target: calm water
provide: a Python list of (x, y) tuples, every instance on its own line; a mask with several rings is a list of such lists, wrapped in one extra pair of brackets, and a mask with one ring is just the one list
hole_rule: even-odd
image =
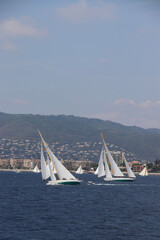
[[(79, 175), (79, 178), (85, 180), (80, 186), (47, 186), (41, 182), (41, 175), (32, 173), (0, 172), (0, 240), (104, 240), (136, 240), (160, 240), (160, 176), (138, 177), (135, 182), (127, 183), (119, 183), (109, 184), (97, 179), (97, 177), (91, 174), (87, 174)], [(87, 180), (92, 180), (100, 185), (88, 185)]]

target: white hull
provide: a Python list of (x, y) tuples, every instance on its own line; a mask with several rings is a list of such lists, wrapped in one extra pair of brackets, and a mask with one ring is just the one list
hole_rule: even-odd
[(104, 181), (133, 181), (136, 179), (134, 178), (109, 178), (111, 179), (107, 178), (104, 178)]
[(60, 180), (52, 181), (48, 181), (47, 185), (76, 185), (81, 183), (82, 181), (83, 180), (79, 180), (75, 179), (76, 180)]

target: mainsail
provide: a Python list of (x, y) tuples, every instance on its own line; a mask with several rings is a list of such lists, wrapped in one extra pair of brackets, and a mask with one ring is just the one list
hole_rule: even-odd
[(121, 171), (114, 160), (112, 156), (105, 143), (104, 141), (104, 144), (108, 158), (110, 165), (111, 165), (112, 175), (116, 177), (124, 177), (123, 173)]
[(103, 159), (104, 157), (105, 171), (106, 179), (112, 179), (112, 175), (109, 168), (106, 157), (105, 151), (104, 150)]
[(104, 149), (102, 146), (102, 148), (99, 161), (98, 166), (98, 176), (99, 178), (105, 175), (104, 166), (103, 156), (104, 154)]
[(43, 181), (50, 177), (49, 166), (50, 165), (46, 164), (46, 162), (44, 156), (42, 144), (41, 145), (41, 169), (42, 179)]
[(54, 174), (53, 168), (50, 161), (48, 156), (47, 155), (47, 160), (49, 168), (50, 175), (51, 181), (56, 181), (56, 178)]
[(61, 180), (66, 179), (64, 180), (76, 179), (63, 165), (57, 158), (53, 153), (50, 148), (49, 148), (47, 144), (46, 143), (46, 147), (51, 158), (58, 175), (60, 179)]

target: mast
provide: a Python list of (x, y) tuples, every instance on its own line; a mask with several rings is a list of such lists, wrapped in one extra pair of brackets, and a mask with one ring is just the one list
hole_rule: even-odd
[(55, 169), (59, 179), (61, 180), (61, 179), (56, 168), (52, 159), (50, 155), (46, 146), (46, 144), (38, 128), (38, 132), (40, 136), (45, 148), (52, 163)]

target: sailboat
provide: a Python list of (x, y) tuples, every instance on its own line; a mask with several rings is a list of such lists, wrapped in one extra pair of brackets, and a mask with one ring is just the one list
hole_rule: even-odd
[(148, 176), (148, 173), (146, 165), (141, 172), (138, 174), (141, 176)]
[(34, 169), (33, 170), (34, 173), (39, 173), (40, 171), (37, 165), (36, 165)]
[[(48, 159), (47, 159), (50, 171), (51, 182), (50, 180), (48, 183), (48, 185), (75, 185), (80, 184), (81, 180), (76, 179), (64, 166), (57, 158), (53, 153), (47, 144), (44, 140), (39, 130), (38, 131), (40, 136), (43, 144), (47, 153), (48, 157)], [(52, 165), (53, 165), (55, 170), (56, 170), (56, 175), (53, 170)]]
[[(136, 178), (134, 174), (130, 168), (128, 163), (124, 156), (124, 162), (126, 166), (128, 175), (128, 178), (124, 176), (124, 175), (119, 168), (113, 158), (109, 150), (106, 145), (104, 140), (103, 137), (102, 133), (101, 132), (102, 142), (103, 140), (103, 145), (99, 161), (98, 168), (99, 166), (98, 173), (98, 177), (100, 177), (105, 176), (104, 180), (107, 181), (132, 181)], [(107, 154), (107, 159), (106, 157)], [(108, 162), (107, 160), (108, 157)], [(109, 167), (110, 164), (110, 169)], [(110, 170), (111, 167), (111, 172)]]
[(81, 166), (81, 164), (75, 173), (78, 174), (83, 174), (84, 171), (83, 170)]

